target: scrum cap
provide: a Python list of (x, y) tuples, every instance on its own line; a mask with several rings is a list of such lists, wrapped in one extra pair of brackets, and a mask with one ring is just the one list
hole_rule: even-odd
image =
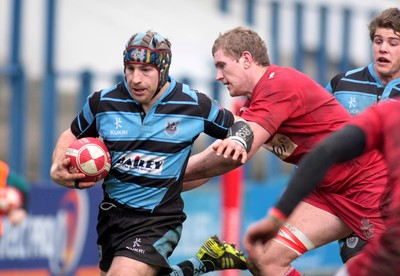
[(168, 39), (155, 32), (148, 31), (146, 32), (140, 32), (134, 35), (129, 39), (127, 43), (123, 54), (124, 58), (124, 67), (127, 64), (147, 64), (153, 66), (158, 70), (159, 74), (159, 84), (158, 91), (168, 81), (169, 75), (168, 73), (171, 62), (171, 44)]

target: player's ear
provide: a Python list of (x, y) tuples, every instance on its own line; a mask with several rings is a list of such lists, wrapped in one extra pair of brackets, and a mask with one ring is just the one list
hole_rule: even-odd
[(243, 63), (243, 65), (245, 69), (249, 68), (251, 63), (253, 62), (253, 58), (251, 53), (247, 51), (243, 51), (241, 58)]

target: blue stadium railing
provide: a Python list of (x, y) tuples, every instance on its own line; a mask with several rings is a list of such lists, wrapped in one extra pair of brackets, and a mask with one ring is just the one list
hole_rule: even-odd
[(26, 77), (23, 65), (21, 62), (20, 51), (21, 46), (22, 12), (22, 0), (14, 0), (11, 9), (11, 28), (10, 32), (11, 36), (10, 45), (10, 57), (7, 65), (3, 67), (0, 67), (0, 74), (6, 76), (9, 82), (11, 94), (10, 97), (11, 97), (9, 109), (10, 120), (9, 124), (11, 125), (10, 132), (9, 158), (7, 160), (11, 167), (20, 172), (25, 171), (25, 160), (22, 160), (21, 156), (24, 156), (25, 148), (24, 139), (26, 131), (25, 123), (26, 115), (26, 106), (27, 96)]

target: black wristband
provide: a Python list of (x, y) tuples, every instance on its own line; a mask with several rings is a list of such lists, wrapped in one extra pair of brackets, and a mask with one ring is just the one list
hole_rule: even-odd
[(229, 138), (238, 142), (245, 148), (247, 153), (250, 151), (254, 139), (254, 135), (252, 130), (245, 120), (241, 119), (240, 119), (234, 123), (228, 130), (227, 138)]

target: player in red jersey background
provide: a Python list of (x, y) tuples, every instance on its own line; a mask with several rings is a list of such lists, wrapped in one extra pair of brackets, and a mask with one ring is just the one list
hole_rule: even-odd
[[(285, 162), (295, 164), (329, 134), (340, 129), (350, 119), (350, 115), (340, 103), (321, 86), (307, 76), (294, 69), (276, 66), (270, 63), (265, 44), (258, 34), (250, 29), (238, 27), (220, 35), (214, 43), (212, 51), (216, 68), (216, 79), (226, 85), (232, 97), (245, 96), (248, 102), (241, 110), (241, 116), (252, 127), (254, 134), (254, 142), (248, 158), (252, 157), (259, 148), (263, 147), (271, 151)], [(334, 166), (329, 172), (320, 186), (299, 205), (275, 238), (262, 246), (263, 254), (250, 256), (249, 263), (254, 265), (250, 268), (254, 274), (271, 275), (301, 275), (291, 264), (294, 260), (308, 251), (345, 237), (354, 232), (367, 241), (385, 230), (381, 201), (385, 196), (387, 177), (387, 171), (381, 155), (375, 151), (354, 160)], [(186, 180), (209, 177), (224, 173), (236, 166), (221, 165), (219, 154), (228, 158), (232, 151), (225, 140), (214, 145), (215, 154), (212, 149), (194, 156), (190, 159), (185, 175)], [(232, 159), (238, 158), (238, 154), (234, 152)]]
[(330, 166), (347, 161), (372, 151), (379, 150), (383, 155), (388, 166), (389, 176), (388, 192), (391, 198), (385, 223), (387, 230), (379, 234), (367, 244), (362, 252), (348, 261), (336, 275), (349, 275), (365, 276), (370, 275), (400, 275), (400, 265), (398, 261), (400, 257), (400, 137), (400, 101), (388, 101), (370, 107), (363, 113), (355, 117), (341, 130), (331, 135), (318, 145), (300, 164), (288, 187), (276, 205), (269, 216), (250, 227), (245, 238), (245, 246), (251, 256), (262, 255), (263, 245), (277, 233), (280, 227), (284, 222), (286, 216), (290, 216), (293, 210), (303, 197), (314, 190), (324, 177)]

